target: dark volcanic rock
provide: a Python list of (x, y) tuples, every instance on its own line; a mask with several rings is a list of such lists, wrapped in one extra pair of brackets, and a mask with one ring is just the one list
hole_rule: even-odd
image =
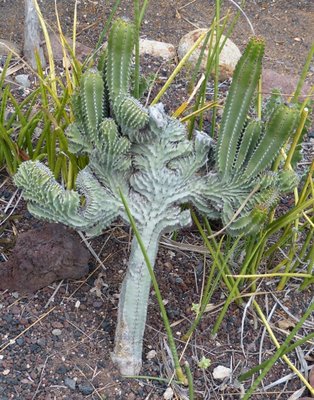
[(58, 224), (46, 224), (45, 226), (20, 234), (18, 238), (12, 255), (8, 261), (0, 264), (0, 289), (16, 290), (21, 293), (28, 293), (33, 292), (50, 284), (55, 281), (65, 279), (78, 279), (87, 274), (88, 268), (89, 252), (80, 242), (76, 234), (63, 226)]
[(89, 384), (79, 384), (78, 387), (80, 392), (85, 396), (92, 394), (94, 390), (92, 386)]

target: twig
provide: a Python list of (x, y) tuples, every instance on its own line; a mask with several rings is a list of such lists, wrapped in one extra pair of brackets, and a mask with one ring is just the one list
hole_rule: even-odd
[(51, 296), (50, 297), (44, 307), (46, 309), (49, 305), (52, 301), (53, 303), (56, 294), (60, 288), (62, 284), (64, 281), (63, 279), (62, 282), (61, 280)]
[(34, 394), (32, 398), (32, 400), (35, 400), (36, 397), (43, 380), (43, 376), (45, 368), (49, 358), (52, 356), (50, 355), (48, 356), (47, 356), (43, 365), (42, 370), (40, 375), (40, 379)]

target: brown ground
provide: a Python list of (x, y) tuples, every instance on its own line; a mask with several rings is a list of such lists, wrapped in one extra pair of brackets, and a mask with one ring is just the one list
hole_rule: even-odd
[[(90, 263), (90, 276), (85, 280), (52, 285), (39, 291), (34, 296), (22, 297), (16, 292), (0, 292), (0, 400), (14, 399), (19, 400), (75, 400), (88, 399), (155, 400), (162, 399), (167, 386), (155, 381), (121, 379), (111, 364), (110, 355), (113, 345), (116, 316), (117, 298), (128, 255), (129, 236), (127, 227), (118, 225), (91, 243), (104, 267), (93, 259)], [(211, 301), (215, 306), (205, 317), (184, 354), (184, 359), (189, 361), (194, 379), (197, 399), (240, 399), (240, 392), (250, 387), (250, 381), (241, 386), (237, 380), (240, 372), (257, 364), (260, 353), (263, 359), (273, 354), (274, 347), (267, 336), (261, 341), (263, 326), (250, 307), (244, 314), (244, 309), (232, 304), (216, 338), (211, 337), (210, 332), (225, 299), (224, 287), (216, 291)], [(257, 33), (266, 37), (267, 43), (265, 66), (281, 73), (299, 74), (313, 38), (314, 6), (313, 1), (249, 0), (245, 9)], [(156, 268), (156, 272), (162, 293), (167, 302), (167, 309), (180, 352), (184, 349), (180, 338), (193, 318), (192, 303), (198, 303), (202, 285), (203, 257), (196, 252), (176, 250), (161, 245)], [(182, 35), (197, 26), (207, 26), (213, 9), (213, 1), (163, 1), (152, 0), (146, 15), (142, 31), (149, 38), (168, 41), (176, 45)], [(155, 298), (152, 294), (145, 338), (143, 375), (170, 378), (169, 361), (162, 322)], [(260, 291), (265, 293), (256, 297), (267, 316), (277, 302), (275, 311), (271, 319), (272, 326), (281, 342), (289, 330), (279, 331), (278, 322), (289, 318), (276, 298), (298, 319), (305, 310), (313, 297), (312, 289), (299, 294), (291, 284), (289, 292), (277, 293), (275, 282), (261, 285)], [(15, 217), (0, 223), (0, 249), (0, 257), (9, 257), (12, 239), (16, 233), (42, 225), (26, 212), (24, 202), (18, 202), (14, 187), (7, 183), (2, 187), (6, 174), (0, 171), (0, 215), (14, 196), (5, 216), (12, 212)], [(88, 45), (94, 45), (110, 9), (106, 2), (87, 0), (79, 3), (79, 40)], [(22, 8), (19, 0), (0, 2), (0, 37), (22, 43)], [(287, 400), (291, 394), (303, 385), (293, 377), (289, 382), (266, 389), (261, 386), (252, 399)], [(245, 19), (241, 17), (233, 36), (234, 41), (243, 49), (250, 32)], [(72, 23), (73, 1), (59, 2), (59, 12), (69, 34)], [(265, 386), (291, 373), (284, 363), (278, 362), (264, 381)], [(232, 368), (232, 378), (223, 382), (212, 379), (212, 371), (218, 364)], [(180, 235), (177, 242), (201, 245), (198, 234), (191, 228)], [(53, 1), (43, 0), (40, 4), (45, 17), (54, 22)], [(304, 357), (310, 365), (314, 362), (313, 344), (302, 347)], [(119, 11), (119, 15), (131, 15), (131, 1), (123, 1)], [(205, 372), (197, 364), (203, 355), (213, 362)], [(174, 386), (176, 398), (186, 399), (183, 389)], [(313, 329), (313, 322), (299, 332), (303, 335)], [(153, 359), (147, 360), (146, 355), (151, 350), (158, 352)], [(166, 99), (170, 108), (174, 108), (175, 97)], [(299, 358), (293, 353), (290, 358), (300, 367)], [(234, 258), (233, 269), (238, 272), (238, 258)], [(182, 82), (177, 82), (177, 90), (186, 90)], [(168, 66), (160, 74), (169, 75)], [(226, 1), (225, 5), (233, 11), (232, 4)], [(206, 260), (206, 267), (210, 266), (210, 260)], [(245, 314), (244, 326), (240, 325)]]
[[(246, 0), (245, 11), (254, 28), (256, 34), (265, 37), (267, 44), (265, 62), (265, 67), (281, 72), (296, 74), (300, 72), (307, 54), (314, 39), (313, 29), (314, 23), (314, 4), (312, 0)], [(205, 2), (200, 0), (151, 0), (144, 21), (141, 34), (151, 39), (166, 41), (176, 45), (183, 34), (198, 27), (207, 27), (212, 19), (214, 11), (214, 1), (210, 0)], [(79, 22), (78, 31), (82, 43), (93, 46), (96, 42), (99, 35), (110, 12), (113, 1), (104, 1), (80, 0), (78, 7)], [(0, 38), (12, 40), (18, 44), (22, 44), (23, 20), (23, 8), (20, 0), (12, 0), (0, 2)], [(57, 0), (58, 10), (65, 29), (69, 34), (72, 27), (74, 0), (68, 0), (64, 2)], [(237, 45), (243, 49), (249, 37), (252, 33), (245, 18), (241, 16), (232, 37)], [(50, 0), (39, 1), (43, 14), (54, 25), (55, 19), (54, 2)], [(133, 1), (122, 1), (118, 11), (119, 16), (131, 16)], [(225, 15), (228, 9), (233, 16), (236, 10), (231, 1), (224, 1), (221, 15)]]

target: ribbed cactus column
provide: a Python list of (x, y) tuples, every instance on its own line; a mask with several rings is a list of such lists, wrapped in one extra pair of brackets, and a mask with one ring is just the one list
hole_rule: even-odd
[[(130, 258), (127, 271), (122, 285), (119, 302), (118, 315), (118, 323), (116, 328), (114, 353), (112, 355), (113, 360), (123, 375), (137, 375), (141, 369), (142, 361), (142, 350), (149, 294), (151, 282), (151, 278), (140, 247), (135, 236), (132, 242)], [(141, 236), (151, 264), (154, 267), (159, 241), (159, 235), (147, 229), (141, 232)]]

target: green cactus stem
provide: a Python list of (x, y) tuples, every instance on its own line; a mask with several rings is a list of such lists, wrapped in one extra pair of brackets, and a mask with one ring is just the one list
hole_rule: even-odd
[(227, 98), (222, 119), (220, 132), (217, 145), (217, 164), (219, 172), (224, 176), (228, 176), (232, 168), (237, 149), (238, 142), (241, 136), (247, 117), (248, 111), (252, 101), (252, 97), (256, 88), (261, 72), (261, 64), (264, 51), (264, 40), (257, 38), (252, 38), (245, 50), (234, 71), (232, 83)]
[[(238, 64), (223, 115), (214, 160), (211, 148), (214, 141), (202, 132), (195, 132), (192, 140), (188, 140), (186, 127), (177, 120), (168, 116), (160, 104), (145, 108), (130, 95), (130, 70), (134, 39), (134, 27), (124, 21), (119, 20), (114, 23), (109, 39), (107, 52), (100, 62), (98, 71), (88, 71), (82, 78), (80, 90), (74, 96), (75, 121), (66, 131), (71, 151), (88, 155), (89, 163), (77, 176), (76, 190), (66, 191), (54, 178), (49, 169), (39, 162), (28, 161), (22, 164), (14, 179), (17, 186), (22, 189), (30, 211), (37, 217), (62, 223), (83, 231), (92, 236), (98, 235), (118, 217), (129, 223), (128, 217), (121, 200), (121, 192), (126, 200), (146, 248), (151, 265), (155, 264), (160, 236), (164, 233), (179, 229), (191, 223), (190, 211), (181, 209), (182, 204), (191, 203), (200, 211), (212, 218), (220, 218), (232, 234), (237, 235), (241, 233), (254, 234), (261, 228), (267, 219), (269, 210), (274, 207), (282, 191), (289, 191), (297, 182), (293, 173), (271, 173), (267, 169), (294, 128), (298, 115), (294, 109), (275, 103), (265, 121), (247, 121), (247, 114), (261, 69), (261, 62), (264, 46), (260, 39), (252, 39)], [(137, 240), (133, 238), (127, 272), (122, 284), (114, 349), (112, 357), (123, 375), (137, 375), (140, 371), (143, 340), (151, 281), (150, 276)]]
[(130, 95), (130, 87), (131, 65), (132, 53), (135, 43), (135, 29), (133, 25), (120, 19), (112, 28), (108, 42), (108, 59), (105, 65), (106, 80), (109, 91), (109, 95), (116, 120), (117, 120), (123, 129), (124, 127), (136, 130), (144, 127), (147, 123), (148, 119), (148, 115), (141, 103)]

